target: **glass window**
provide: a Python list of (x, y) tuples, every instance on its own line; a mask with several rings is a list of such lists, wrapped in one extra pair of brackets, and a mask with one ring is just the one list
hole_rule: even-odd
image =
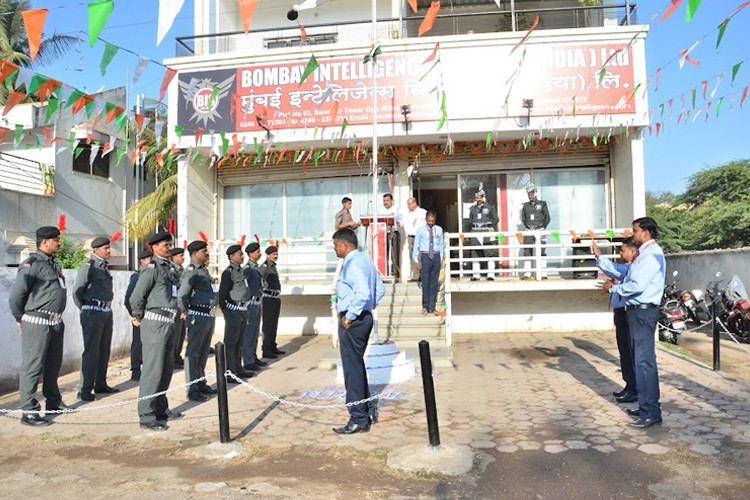
[(283, 184), (259, 184), (250, 186), (226, 186), (224, 192), (224, 229), (226, 238), (239, 240), (244, 233), (248, 242), (254, 233), (263, 239), (274, 239), (283, 237)]
[(460, 176), (461, 208), (461, 223), (462, 231), (470, 231), (471, 225), (469, 221), (469, 211), (471, 206), (475, 204), (475, 195), (480, 188), (485, 191), (485, 202), (493, 207), (496, 211), (499, 219), (501, 214), (497, 210), (498, 206), (497, 201), (497, 174), (488, 174), (486, 175), (464, 175)]
[(102, 147), (99, 148), (96, 156), (92, 164), (90, 160), (91, 152), (91, 145), (87, 144), (79, 144), (76, 148), (81, 150), (80, 154), (76, 157), (74, 153), (73, 164), (73, 170), (79, 172), (105, 178), (109, 178), (109, 157), (102, 157)]
[(334, 230), (334, 216), (341, 208), (341, 199), (349, 193), (348, 179), (340, 180), (333, 180), (298, 182), (287, 183), (287, 237), (293, 238), (310, 237), (315, 237), (327, 234), (332, 234)]

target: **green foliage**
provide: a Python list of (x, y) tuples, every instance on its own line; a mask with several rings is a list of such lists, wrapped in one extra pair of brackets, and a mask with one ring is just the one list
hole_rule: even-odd
[(79, 269), (81, 266), (88, 258), (88, 253), (81, 243), (76, 242), (68, 238), (63, 231), (61, 235), (61, 247), (55, 258), (62, 269)]
[(745, 247), (750, 245), (750, 160), (739, 160), (698, 172), (690, 177), (686, 191), (680, 195), (669, 193), (646, 193), (647, 214), (655, 219), (661, 230), (660, 242), (668, 254), (688, 250), (704, 250)]

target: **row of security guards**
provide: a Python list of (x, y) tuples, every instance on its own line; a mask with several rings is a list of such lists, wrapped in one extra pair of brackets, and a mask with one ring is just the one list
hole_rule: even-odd
[[(141, 267), (132, 277), (124, 301), (133, 322), (133, 341), (131, 347), (131, 367), (134, 379), (140, 382), (139, 398), (166, 391), (171, 381), (178, 333), (177, 318), (184, 320), (187, 326), (186, 377), (188, 381), (203, 378), (215, 322), (214, 310), (218, 303), (231, 316), (231, 304), (242, 304), (244, 300), (222, 302), (206, 266), (209, 261), (207, 243), (195, 240), (187, 247), (191, 262), (179, 277), (176, 263), (172, 262), (172, 235), (160, 231), (148, 241), (151, 250), (144, 250), (138, 255)], [(62, 400), (57, 381), (62, 360), (64, 331), (62, 316), (67, 300), (65, 279), (55, 257), (61, 247), (60, 230), (49, 225), (36, 230), (37, 252), (22, 263), (9, 300), (11, 312), (17, 321), (22, 340), (22, 354), (19, 391), (23, 411), (22, 424), (38, 426), (52, 423), (38, 413), (42, 408), (35, 395), (41, 380), (47, 411), (69, 409)], [(79, 399), (92, 402), (96, 395), (120, 391), (108, 385), (106, 377), (111, 347), (113, 282), (107, 261), (111, 255), (110, 239), (101, 236), (92, 242), (92, 257), (79, 270), (72, 296), (80, 310), (84, 344), (81, 367)], [(260, 281), (268, 285), (261, 291), (261, 300), (271, 300), (264, 330), (264, 357), (276, 357), (283, 352), (276, 347), (275, 336), (278, 319), (280, 287), (275, 265), (278, 250), (270, 246)], [(165, 395), (139, 401), (138, 410), (141, 426), (153, 430), (166, 430), (166, 420), (182, 417), (180, 413), (171, 411)], [(188, 396), (191, 400), (204, 401), (216, 391), (204, 381), (190, 385)], [(245, 335), (240, 337), (249, 354), (257, 343), (257, 325), (238, 325)], [(239, 283), (245, 287), (248, 298), (253, 297), (246, 276), (254, 272), (247, 266)], [(222, 287), (237, 294), (236, 285), (231, 278), (225, 283), (222, 274)], [(239, 336), (229, 324), (226, 335), (230, 338)], [(245, 366), (266, 364), (254, 357), (251, 363), (245, 362)], [(229, 272), (238, 258), (230, 256)], [(249, 255), (258, 253), (250, 244), (247, 249)], [(240, 375), (246, 377), (252, 372), (238, 369)], [(247, 334), (256, 331), (254, 344)]]

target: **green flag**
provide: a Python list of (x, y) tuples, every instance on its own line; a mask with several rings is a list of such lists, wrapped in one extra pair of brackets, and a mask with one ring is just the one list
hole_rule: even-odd
[(346, 117), (344, 117), (341, 127), (340, 132), (340, 139), (343, 138), (344, 131), (345, 131), (348, 125), (348, 122)]
[(118, 167), (122, 159), (126, 152), (126, 148), (116, 148), (116, 164)]
[(317, 168), (319, 159), (325, 154), (325, 151), (321, 151), (323, 150), (316, 152), (314, 156), (314, 164)]
[(222, 157), (226, 155), (229, 147), (229, 141), (230, 140), (225, 137), (225, 133), (226, 132), (222, 131), (220, 133), (220, 137), (222, 145)]
[(313, 53), (310, 58), (304, 70), (300, 81), (299, 86), (301, 86), (310, 74), (318, 68), (318, 63)]
[(375, 61), (377, 56), (381, 54), (381, 48), (382, 47), (378, 46), (372, 49), (364, 58), (363, 62), (366, 63), (370, 61), (371, 60)]
[(122, 112), (115, 120), (115, 121), (117, 125), (118, 131), (122, 131), (125, 127), (128, 122), (128, 118), (126, 114)]
[(437, 131), (441, 130), (447, 120), (447, 116), (446, 101), (447, 100), (445, 91), (441, 91), (441, 115), (440, 120), (438, 124)]
[(74, 159), (76, 159), (79, 157), (83, 150), (84, 149), (80, 147), (76, 147), (74, 151)]
[(183, 126), (177, 125), (176, 125), (174, 129), (175, 133), (179, 139), (180, 138), (181, 138), (183, 134), (184, 128)]
[(24, 125), (20, 124), (16, 124), (15, 127), (14, 140), (14, 144), (17, 145), (19, 144), (22, 138), (24, 130)]
[(701, 0), (688, 0), (688, 3), (686, 13), (686, 22), (690, 22), (693, 18), (694, 14), (700, 5), (701, 4)]
[(717, 103), (716, 108), (716, 114), (717, 118), (719, 116), (722, 105), (724, 98), (725, 97), (720, 97)]
[(36, 92), (42, 84), (47, 82), (50, 79), (45, 76), (38, 74), (34, 74), (28, 87), (27, 92), (29, 94)]
[(559, 231), (554, 230), (552, 231), (551, 232), (551, 236), (555, 239), (557, 243), (560, 243), (560, 236)]
[(92, 2), (88, 4), (88, 22), (89, 42), (91, 49), (94, 46), (114, 7), (114, 0), (102, 0), (97, 2)]
[(739, 62), (732, 67), (732, 77), (731, 84), (733, 84), (735, 79), (742, 64), (742, 62)]
[(485, 147), (486, 149), (490, 149), (492, 141), (492, 132), (488, 132), (486, 138)]
[(56, 98), (51, 98), (47, 100), (47, 106), (45, 118), (45, 123), (49, 122), (51, 117), (55, 112), (58, 108), (59, 104), (59, 100)]
[(101, 73), (104, 77), (106, 73), (106, 69), (113, 59), (120, 48), (108, 42), (105, 42), (105, 48), (100, 65)]
[(607, 235), (610, 240), (612, 240), (615, 236), (614, 230), (610, 229), (609, 228), (606, 232)]
[(691, 89), (692, 101), (692, 109), (695, 109), (696, 97), (697, 88), (695, 87)]
[(505, 240), (505, 235), (502, 233), (497, 233), (496, 237), (497, 237), (499, 244), (504, 244)]
[(717, 38), (716, 45), (716, 49), (717, 51), (724, 35), (725, 31), (730, 20), (730, 18), (726, 18), (718, 27), (719, 31)]

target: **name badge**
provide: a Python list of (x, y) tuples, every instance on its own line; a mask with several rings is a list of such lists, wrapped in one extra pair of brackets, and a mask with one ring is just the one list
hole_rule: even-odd
[(61, 288), (65, 289), (66, 288), (65, 279), (62, 277), (58, 277), (59, 285), (60, 283)]
[(177, 297), (178, 287), (176, 285), (172, 285), (172, 297)]
[(249, 288), (249, 285), (247, 279), (245, 279), (243, 280), (246, 287)]
[(534, 220), (535, 217), (534, 214), (530, 214), (530, 220)]
[(218, 293), (219, 287), (217, 284), (213, 283), (211, 285), (212, 290), (214, 293)]

